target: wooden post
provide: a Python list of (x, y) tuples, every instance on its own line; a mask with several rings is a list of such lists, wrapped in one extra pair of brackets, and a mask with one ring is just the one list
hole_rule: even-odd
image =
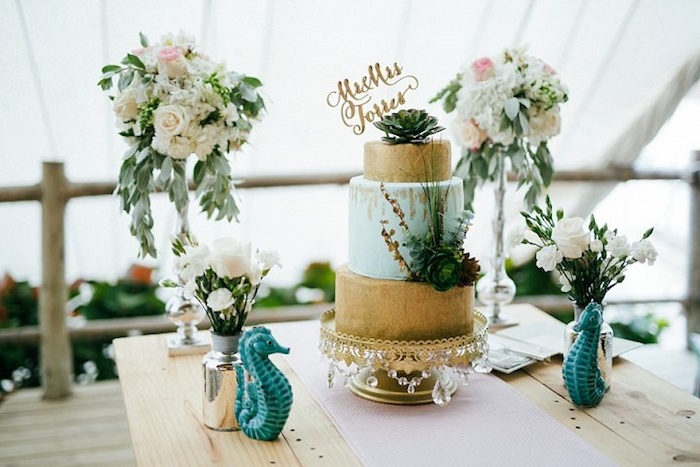
[(40, 345), (40, 353), (43, 393), (43, 399), (60, 399), (71, 395), (72, 361), (72, 352), (66, 324), (65, 305), (67, 298), (67, 288), (65, 278), (65, 254), (64, 219), (67, 200), (66, 191), (68, 183), (65, 177), (63, 163), (59, 162), (44, 162), (42, 184), (42, 281), (39, 302), (40, 316), (39, 316), (41, 340)]
[(688, 301), (687, 314), (688, 348), (690, 348), (690, 341), (692, 332), (700, 332), (700, 150), (695, 150), (694, 155), (689, 182), (690, 184), (690, 199), (689, 203), (690, 207), (689, 218), (690, 223), (689, 242), (689, 268)]

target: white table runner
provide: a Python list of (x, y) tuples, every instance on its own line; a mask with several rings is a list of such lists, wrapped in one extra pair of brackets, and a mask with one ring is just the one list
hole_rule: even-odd
[(323, 364), (318, 349), (319, 323), (313, 321), (269, 325), (279, 343), (292, 348), (286, 360), (299, 377), (309, 392), (324, 409), (348, 444), (364, 465), (371, 466), (506, 466), (607, 466), (616, 464), (601, 452), (554, 419), (495, 376), (476, 374), (470, 376), (470, 384), (466, 387), (460, 386), (447, 407), (439, 407), (432, 404), (405, 406), (376, 403), (356, 396), (343, 386), (339, 377), (334, 388), (328, 389), (326, 379), (327, 366)]

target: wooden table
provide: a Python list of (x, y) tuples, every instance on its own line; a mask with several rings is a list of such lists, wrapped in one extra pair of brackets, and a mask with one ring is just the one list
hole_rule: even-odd
[[(260, 465), (307, 466), (321, 465), (350, 466), (361, 465), (332, 423), (281, 357), (274, 362), (287, 373), (294, 390), (294, 402), (289, 419), (280, 438), (272, 443), (250, 440), (240, 432), (220, 433), (205, 428), (201, 421), (202, 392), (201, 355), (169, 357), (163, 334), (115, 339), (114, 346), (135, 455), (140, 466), (208, 465), (217, 464), (252, 466)], [(510, 375), (498, 375), (505, 381), (555, 419), (622, 465), (638, 466), (653, 465), (700, 465), (700, 400), (621, 358), (614, 360), (613, 387), (597, 408), (581, 410), (570, 404), (561, 377), (561, 358), (549, 363), (538, 363)], [(542, 322), (555, 319), (529, 305), (512, 305), (505, 311), (522, 322)], [(315, 333), (308, 339), (319, 339)]]

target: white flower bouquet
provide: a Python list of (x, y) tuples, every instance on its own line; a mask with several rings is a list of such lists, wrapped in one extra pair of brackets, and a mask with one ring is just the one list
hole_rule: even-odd
[(499, 169), (497, 158), (501, 155), (510, 159), (512, 167), (519, 180), (519, 186), (529, 185), (525, 198), (528, 206), (534, 205), (543, 187), (549, 186), (553, 173), (553, 161), (546, 142), (560, 132), (560, 115), (559, 104), (568, 101), (567, 88), (561, 82), (555, 70), (540, 59), (527, 55), (523, 49), (514, 48), (505, 50), (495, 57), (486, 57), (476, 60), (436, 95), (430, 102), (442, 101), (446, 113), (457, 112), (452, 126), (458, 142), (462, 147), (462, 155), (454, 173), (464, 179), (466, 208), (470, 209), (475, 188), (487, 181), (494, 181)]
[(256, 294), (263, 279), (274, 266), (280, 266), (279, 255), (273, 251), (260, 251), (252, 252), (251, 244), (231, 237), (216, 239), (211, 247), (199, 244), (190, 237), (184, 243), (179, 240), (173, 241), (173, 252), (176, 257), (174, 267), (177, 272), (179, 283), (168, 279), (161, 281), (163, 287), (177, 287), (183, 284), (186, 295), (195, 297), (205, 309), (214, 331), (221, 335), (232, 335), (240, 332), (254, 303)]
[(562, 291), (568, 294), (570, 299), (582, 309), (591, 302), (602, 304), (607, 292), (625, 279), (625, 271), (628, 266), (638, 262), (653, 265), (657, 257), (657, 251), (648, 238), (654, 232), (652, 227), (642, 234), (641, 239), (630, 244), (626, 236), (618, 234), (617, 229), (610, 229), (607, 224), (599, 227), (593, 215), (591, 215), (587, 231), (584, 219), (577, 217), (565, 218), (562, 209), (557, 210), (555, 218), (550, 200), (547, 196), (545, 210), (536, 205), (531, 212), (521, 212), (528, 227), (514, 230), (511, 234), (509, 241), (511, 249), (520, 244), (534, 245), (537, 249), (536, 256), (536, 265), (545, 271), (558, 271)]
[(182, 34), (166, 35), (159, 44), (150, 45), (144, 34), (140, 35), (142, 47), (127, 54), (120, 64), (108, 65), (102, 68), (102, 76), (98, 84), (106, 91), (112, 89), (113, 79), (117, 76), (117, 92), (111, 97), (119, 133), (130, 145), (122, 162), (117, 189), (123, 210), (131, 214), (130, 232), (139, 240), (141, 256), (157, 255), (151, 230), (153, 225), (149, 195), (158, 190), (166, 191), (180, 213), (188, 204), (188, 192), (185, 161), (193, 153), (197, 158), (193, 179), (201, 208), (210, 218), (216, 211), (218, 219), (237, 219), (238, 211), (230, 165), (225, 155), (238, 149), (247, 142), (254, 123), (266, 106), (257, 90), (261, 85), (259, 79), (227, 71), (223, 63), (216, 63), (198, 50), (193, 38)]

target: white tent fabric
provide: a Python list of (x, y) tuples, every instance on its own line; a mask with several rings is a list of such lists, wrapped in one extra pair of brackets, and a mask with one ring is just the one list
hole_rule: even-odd
[[(362, 144), (379, 136), (373, 129), (358, 137), (341, 124), (337, 110), (327, 106), (324, 99), (341, 78), (359, 79), (371, 63), (398, 63), (420, 80), (420, 87), (406, 99), (409, 107), (425, 108), (446, 122), (448, 118), (437, 104), (428, 104), (429, 99), (468, 62), (511, 46), (528, 46), (528, 51), (553, 65), (569, 88), (570, 101), (562, 106), (562, 132), (550, 145), (558, 169), (593, 168), (634, 161), (684, 97), (699, 75), (700, 2), (693, 0), (571, 0), (496, 0), (324, 1), (124, 0), (0, 0), (0, 83), (0, 154), (2, 158), (0, 186), (37, 184), (42, 160), (64, 160), (70, 181), (115, 180), (125, 144), (117, 136), (108, 98), (96, 85), (102, 65), (118, 62), (126, 52), (138, 47), (139, 31), (154, 39), (168, 32), (184, 31), (197, 37), (202, 49), (235, 70), (262, 78), (269, 113), (253, 132), (252, 144), (235, 156), (235, 175), (361, 171)], [(235, 230), (264, 246), (277, 248), (285, 260), (289, 280), (310, 261), (327, 259), (336, 264), (346, 259), (346, 190), (342, 187), (254, 190), (243, 192), (243, 226), (213, 225), (196, 215), (193, 226), (204, 239)], [(137, 246), (129, 236), (127, 217), (119, 214), (117, 199), (106, 197), (70, 201), (68, 217), (68, 277), (116, 278), (136, 259)], [(2, 218), (0, 267), (20, 278), (38, 279), (40, 267), (39, 206), (34, 202), (0, 204)], [(158, 248), (166, 251), (175, 216), (164, 199), (155, 202)], [(478, 253), (488, 251), (488, 212), (485, 207), (481, 231), (475, 229), (474, 248)]]

